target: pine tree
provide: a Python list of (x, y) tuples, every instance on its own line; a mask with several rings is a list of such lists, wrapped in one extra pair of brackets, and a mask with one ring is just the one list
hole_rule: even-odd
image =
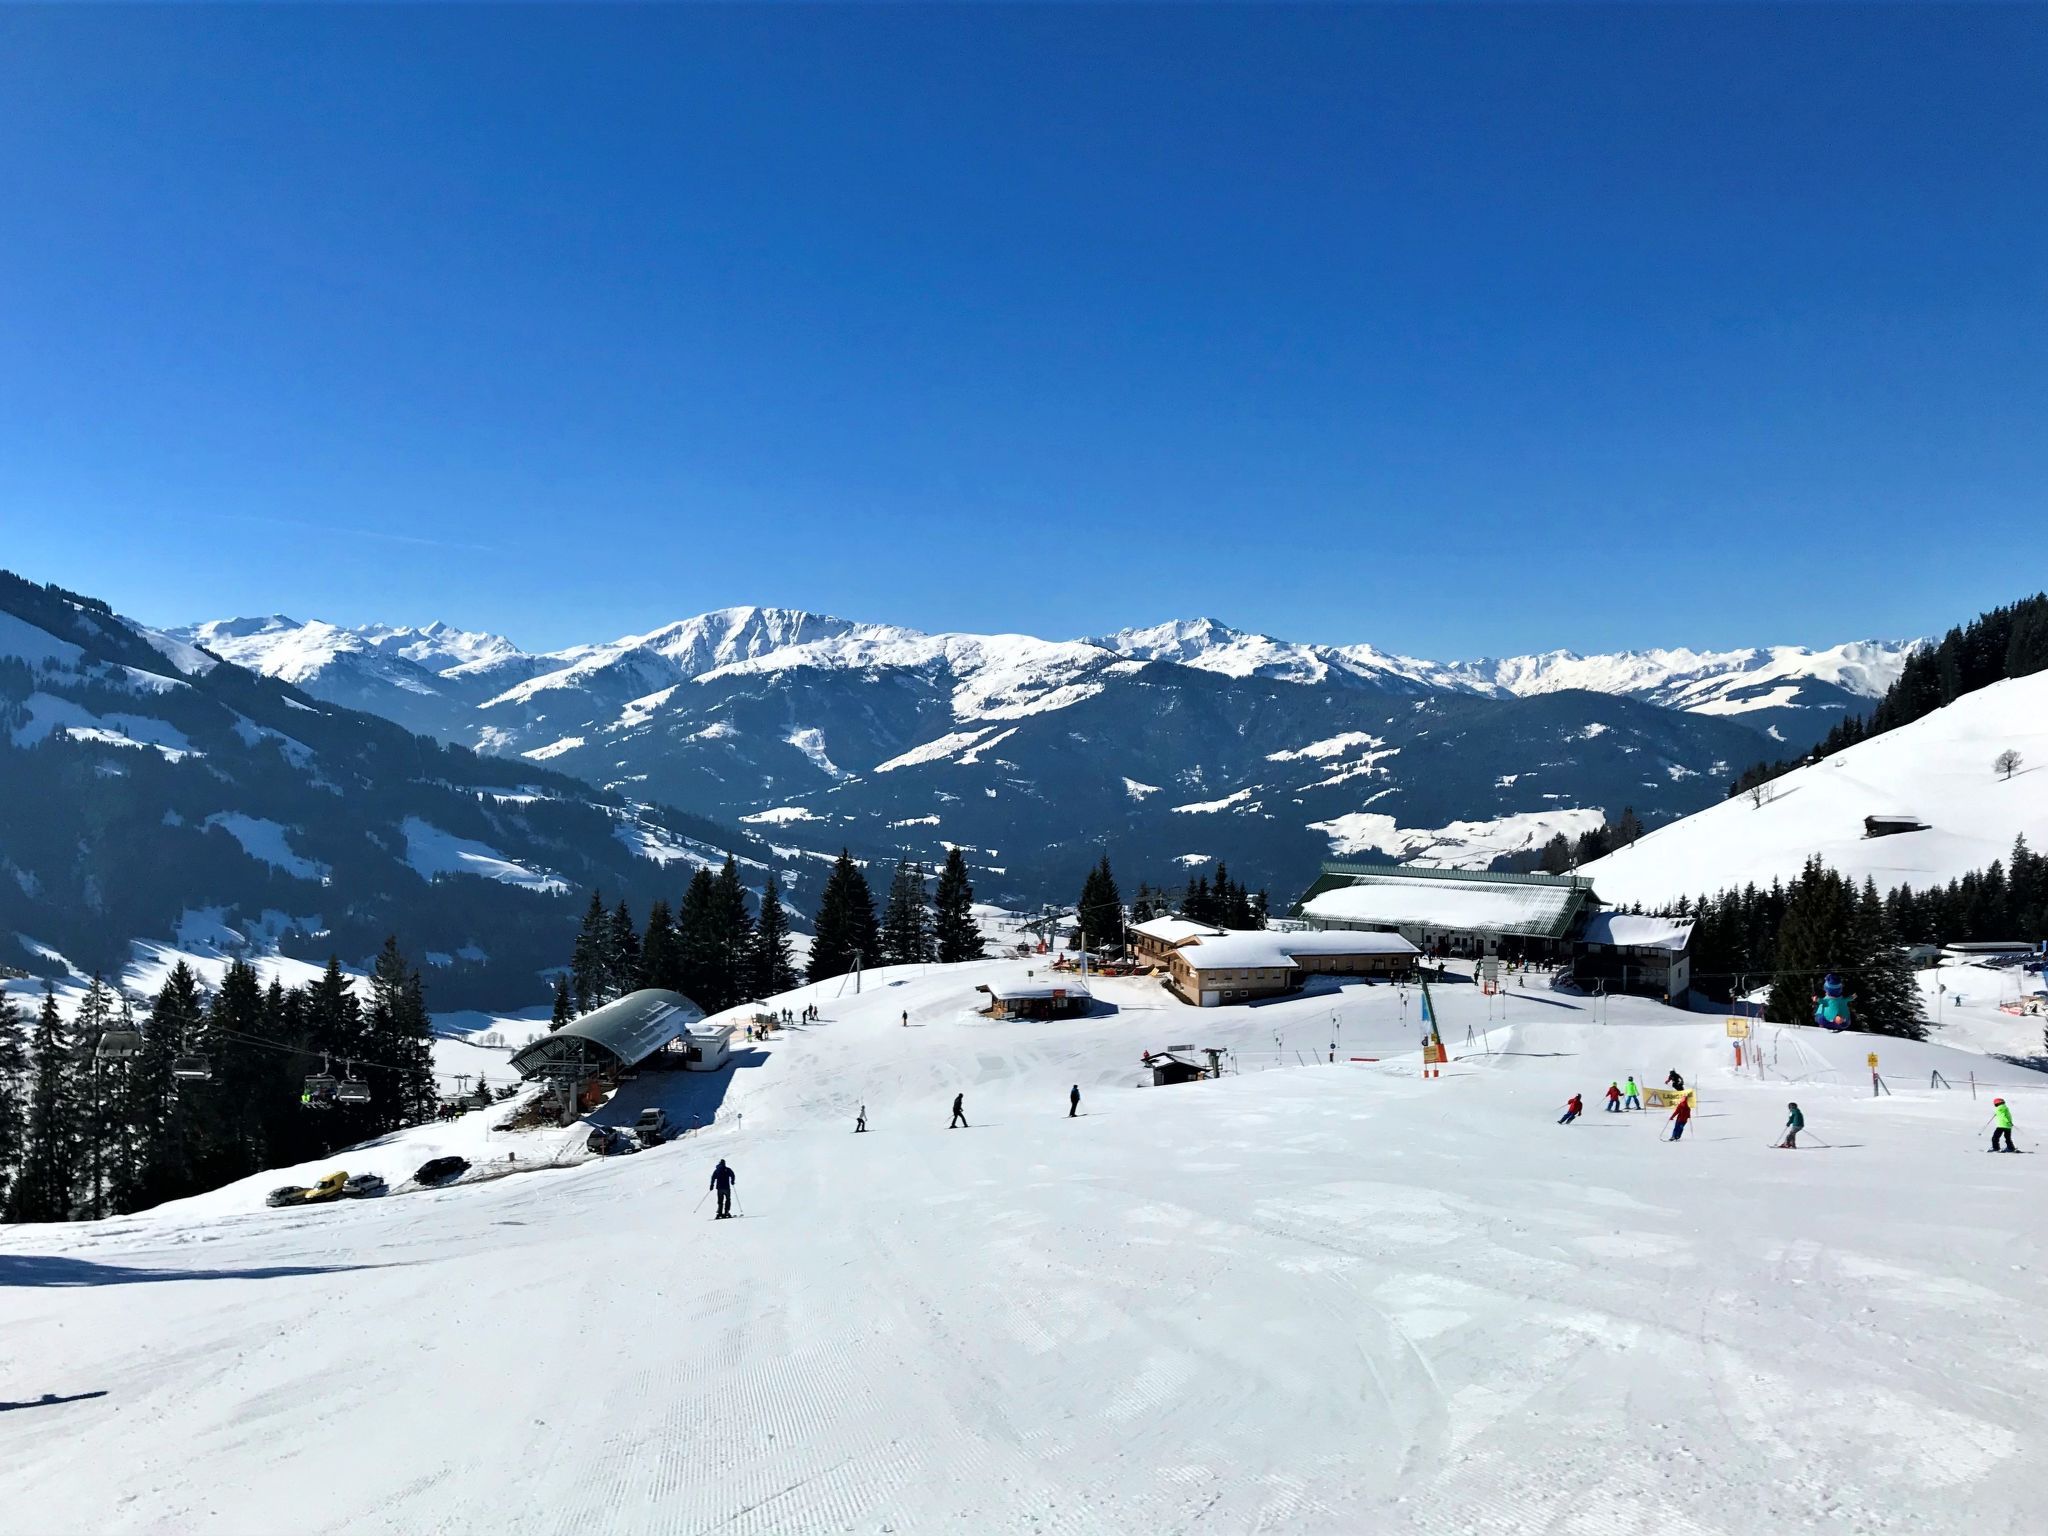
[(682, 991), (709, 1014), (719, 1011), (724, 1005), (717, 1000), (725, 993), (719, 967), (720, 948), (717, 883), (710, 870), (701, 866), (694, 871), (677, 912), (676, 927)]
[(377, 1132), (386, 1132), (432, 1119), (438, 1096), (433, 1067), (431, 1022), (426, 1008), (420, 976), (400, 952), (395, 935), (386, 940), (371, 971), (369, 1005), (364, 1011), (367, 1036), (376, 1064), (370, 1071), (373, 1116)]
[(114, 1121), (118, 1108), (119, 1066), (101, 1059), (99, 1048), (102, 1038), (115, 1022), (116, 997), (99, 976), (93, 976), (72, 1020), (72, 1035), (79, 1055), (80, 1091), (80, 1139), (85, 1157), (83, 1213), (93, 1219), (104, 1218)]
[(627, 903), (623, 896), (610, 916), (605, 941), (605, 980), (607, 1000), (624, 996), (638, 987), (641, 967), (639, 937)]
[(926, 873), (921, 862), (899, 859), (894, 871), (882, 918), (881, 957), (885, 964), (923, 964), (933, 957), (932, 920), (927, 898)]
[(682, 975), (681, 957), (670, 907), (666, 900), (655, 900), (649, 910), (649, 918), (640, 942), (640, 965), (638, 986), (681, 991)]
[(1854, 952), (1856, 1002), (1852, 1022), (1860, 1030), (1918, 1040), (1926, 1037), (1920, 989), (1897, 932), (1873, 881), (1867, 878), (1857, 898), (1851, 937)]
[(789, 924), (777, 882), (771, 872), (763, 891), (754, 955), (753, 999), (763, 999), (790, 990), (798, 983), (792, 962)]
[(982, 958), (984, 953), (983, 935), (973, 915), (973, 892), (963, 854), (957, 846), (949, 850), (937, 883), (934, 905), (934, 941), (937, 959), (943, 963), (955, 963)]
[(808, 973), (813, 982), (849, 972), (857, 962), (866, 965), (875, 963), (882, 950), (872, 896), (864, 875), (845, 849), (835, 862), (824, 887), (814, 925), (814, 938)]
[(557, 1031), (570, 1022), (575, 1017), (567, 974), (557, 974), (550, 1029)]
[(204, 1022), (204, 1001), (196, 977), (181, 959), (173, 968), (153, 1003), (144, 1030), (144, 1047), (137, 1079), (135, 1101), (141, 1136), (141, 1169), (136, 1194), (142, 1208), (197, 1192), (193, 1179), (194, 1129), (187, 1099), (171, 1074), (177, 1056), (196, 1052)]
[(728, 1008), (746, 999), (747, 990), (755, 972), (756, 930), (736, 860), (729, 852), (714, 883), (712, 907), (715, 969), (719, 983), (719, 1009)]
[(1122, 942), (1123, 903), (1106, 853), (1086, 877), (1076, 909), (1077, 920), (1081, 930), (1083, 947), (1091, 949), (1117, 945)]
[(10, 1194), (9, 1219), (21, 1222), (66, 1221), (72, 1217), (76, 1182), (75, 1160), (79, 1133), (79, 1105), (71, 1040), (58, 1008), (54, 988), (46, 983), (45, 995), (31, 1035), (26, 1150)]
[[(145, 1138), (152, 1109), (142, 1073), (144, 1064), (140, 1051), (134, 1057), (101, 1067), (102, 1121), (106, 1143), (106, 1209), (118, 1215), (141, 1209)], [(114, 1027), (125, 1033), (139, 1033), (130, 1000), (122, 994)]]
[(213, 1090), (205, 1098), (205, 1117), (194, 1168), (200, 1188), (211, 1188), (255, 1172), (266, 1165), (262, 1106), (265, 1090), (276, 1083), (279, 1058), (265, 1041), (264, 999), (259, 979), (251, 966), (238, 959), (231, 962), (208, 1008), (205, 1031), (208, 1053), (214, 1061)]
[(11, 996), (0, 983), (0, 1217), (4, 1217), (11, 1203), (11, 1194), (26, 1151), (30, 1086), (29, 1060), (21, 1013)]
[(577, 1014), (584, 1014), (609, 999), (605, 991), (609, 935), (609, 922), (601, 891), (593, 890), (573, 950), (571, 966), (571, 988)]
[(1620, 819), (1612, 827), (1611, 838), (1615, 847), (1627, 847), (1639, 840), (1644, 832), (1643, 824), (1631, 806), (1625, 806)]

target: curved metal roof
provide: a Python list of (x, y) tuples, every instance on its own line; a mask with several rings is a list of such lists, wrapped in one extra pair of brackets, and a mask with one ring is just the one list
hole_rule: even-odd
[(552, 1070), (608, 1066), (631, 1067), (645, 1060), (705, 1017), (701, 1008), (679, 992), (652, 988), (635, 991), (604, 1005), (539, 1038), (513, 1055), (511, 1065), (525, 1077), (546, 1075)]

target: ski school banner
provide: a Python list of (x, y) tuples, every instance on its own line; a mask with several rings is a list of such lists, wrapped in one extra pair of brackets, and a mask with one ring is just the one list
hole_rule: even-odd
[(1432, 1033), (1436, 1033), (1436, 1024), (1429, 992), (1426, 986), (1421, 990), (1421, 1018), (1423, 1023)]

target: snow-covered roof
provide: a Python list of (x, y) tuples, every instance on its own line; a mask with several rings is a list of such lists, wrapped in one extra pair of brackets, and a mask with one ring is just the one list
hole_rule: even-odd
[(1301, 914), (1311, 922), (1397, 925), (1542, 937), (1561, 937), (1590, 892), (1586, 886), (1563, 882), (1505, 879), (1499, 876), (1459, 874), (1453, 870), (1359, 876), (1353, 883), (1319, 893), (1304, 904)]
[(683, 994), (661, 989), (641, 989), (604, 1005), (531, 1042), (511, 1057), (511, 1065), (525, 1077), (546, 1074), (555, 1069), (574, 1066), (615, 1064), (626, 1067), (637, 1065), (669, 1042), (700, 1024), (704, 1017), (697, 1005)]
[(1001, 982), (989, 984), (987, 989), (993, 998), (1004, 1001), (1051, 999), (1056, 997), (1073, 998), (1089, 998), (1093, 996), (1085, 983), (1078, 979), (1060, 981), (1041, 981)]
[(1677, 952), (1687, 948), (1695, 919), (1659, 917), (1597, 911), (1589, 916), (1581, 935), (1582, 941), (1634, 948), (1654, 948)]
[(1180, 950), (1180, 956), (1191, 969), (1297, 968), (1296, 956), (1340, 954), (1416, 955), (1416, 946), (1394, 933), (1339, 931), (1306, 931), (1286, 932), (1261, 930), (1225, 932), (1197, 939)]
[(1131, 925), (1131, 931), (1168, 944), (1180, 944), (1194, 937), (1224, 933), (1224, 929), (1175, 916), (1166, 916)]

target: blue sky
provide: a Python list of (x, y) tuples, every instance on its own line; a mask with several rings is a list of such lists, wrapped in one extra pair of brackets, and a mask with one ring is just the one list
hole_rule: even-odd
[(1691, 9), (13, 9), (0, 26), (0, 564), (92, 592), (152, 621), (266, 611), (496, 628), (535, 648), (610, 636), (725, 603), (770, 602), (917, 625), (1079, 634), (1199, 612), (1277, 634), (1443, 655), (1918, 634), (2040, 585), (2048, 454), (2048, 9)]

